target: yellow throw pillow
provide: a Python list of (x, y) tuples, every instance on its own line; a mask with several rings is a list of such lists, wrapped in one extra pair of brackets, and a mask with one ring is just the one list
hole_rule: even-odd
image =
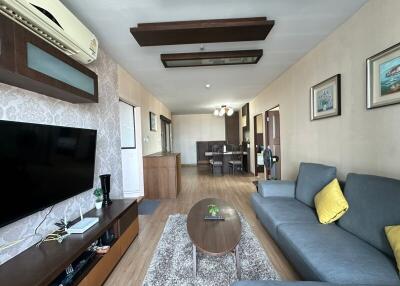
[(315, 195), (314, 200), (319, 220), (322, 224), (328, 224), (333, 222), (339, 219), (348, 210), (349, 206), (343, 194), (337, 179), (335, 179), (324, 187), (320, 192)]
[(397, 266), (399, 271), (400, 271), (400, 225), (395, 225), (397, 226), (386, 226), (385, 228), (385, 232), (388, 240), (392, 249), (397, 262)]

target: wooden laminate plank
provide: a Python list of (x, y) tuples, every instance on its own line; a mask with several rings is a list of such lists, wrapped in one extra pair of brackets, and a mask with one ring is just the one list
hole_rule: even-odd
[(300, 279), (269, 234), (265, 230), (256, 218), (250, 203), (250, 194), (256, 191), (253, 183), (254, 177), (250, 176), (234, 176), (228, 175), (212, 177), (207, 166), (201, 167), (184, 167), (181, 169), (182, 175), (182, 185), (180, 195), (175, 199), (170, 199), (162, 200), (156, 211), (151, 215), (139, 216), (140, 222), (140, 232), (106, 282), (105, 286), (134, 285), (142, 285), (145, 276), (155, 250), (164, 228), (168, 216), (172, 214), (179, 213), (187, 214), (193, 205), (202, 199), (209, 197), (213, 197), (222, 199), (233, 205), (237, 210), (243, 214), (251, 226), (253, 231), (263, 247), (275, 268), (281, 276), (283, 280), (298, 280)]

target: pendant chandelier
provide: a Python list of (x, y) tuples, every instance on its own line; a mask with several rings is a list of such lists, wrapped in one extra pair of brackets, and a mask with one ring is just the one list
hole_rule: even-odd
[(231, 107), (225, 106), (227, 105), (223, 105), (219, 108), (217, 108), (215, 109), (213, 114), (216, 116), (220, 116), (221, 117), (225, 115), (226, 114), (228, 116), (232, 116), (234, 112), (233, 108)]

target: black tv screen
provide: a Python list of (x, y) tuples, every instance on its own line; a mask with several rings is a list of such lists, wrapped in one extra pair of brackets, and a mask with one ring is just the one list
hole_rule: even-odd
[(0, 223), (0, 227), (90, 189), (93, 188), (96, 142), (96, 130), (63, 127), (5, 121), (0, 121)]

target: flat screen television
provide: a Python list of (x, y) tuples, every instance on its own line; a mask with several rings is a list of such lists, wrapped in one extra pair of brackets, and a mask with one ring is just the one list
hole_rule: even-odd
[(43, 125), (0, 120), (0, 227), (88, 190), (93, 187), (96, 143), (96, 130)]

